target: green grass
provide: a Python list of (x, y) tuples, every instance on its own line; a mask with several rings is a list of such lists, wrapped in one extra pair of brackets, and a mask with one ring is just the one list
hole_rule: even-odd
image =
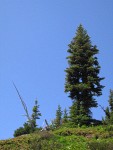
[(113, 126), (99, 126), (95, 127), (82, 127), (74, 128), (62, 127), (53, 131), (40, 131), (36, 133), (27, 135), (20, 136), (12, 139), (5, 140), (1, 140), (0, 143), (0, 150), (113, 150)]

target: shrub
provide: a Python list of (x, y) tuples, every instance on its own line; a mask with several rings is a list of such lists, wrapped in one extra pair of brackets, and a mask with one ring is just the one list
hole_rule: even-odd
[(113, 131), (113, 125), (110, 125), (105, 127), (105, 131)]
[(31, 128), (27, 122), (26, 124), (25, 122), (24, 127), (21, 127), (14, 131), (14, 137), (20, 136), (26, 134), (28, 134), (32, 132)]
[(41, 139), (49, 139), (53, 137), (53, 134), (49, 133), (51, 132), (45, 131), (40, 131), (39, 134)]
[(22, 127), (18, 128), (18, 129), (14, 131), (14, 137), (20, 136), (21, 135), (26, 134), (24, 129), (25, 128)]
[(31, 150), (55, 150), (62, 149), (62, 144), (60, 144), (56, 137), (54, 135), (47, 131), (41, 131), (38, 133), (39, 137), (38, 139), (37, 137), (30, 142), (30, 146)]
[(92, 142), (88, 144), (90, 145), (89, 146), (90, 150), (113, 150), (113, 143), (109, 142), (110, 143), (104, 142)]

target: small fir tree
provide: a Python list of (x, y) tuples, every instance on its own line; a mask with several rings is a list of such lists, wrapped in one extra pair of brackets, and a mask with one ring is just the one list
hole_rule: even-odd
[(113, 90), (110, 89), (110, 93), (108, 103), (109, 101), (109, 106), (110, 118), (110, 124), (113, 124)]
[(69, 122), (68, 121), (68, 113), (66, 107), (64, 110), (62, 122), (65, 123)]
[[(100, 84), (100, 81), (104, 79), (99, 77), (100, 68), (97, 57), (95, 56), (97, 55), (99, 51), (96, 46), (92, 46), (89, 35), (88, 35), (86, 30), (84, 29), (82, 25), (80, 25), (77, 30), (76, 35), (73, 39), (69, 45), (68, 53), (71, 54), (67, 57), (69, 66), (66, 70), (65, 69), (66, 73), (65, 92), (69, 92), (69, 96), (72, 100), (72, 107), (70, 107), (70, 117), (72, 122), (76, 124), (78, 124), (80, 120), (80, 122), (86, 122), (86, 120), (89, 121), (92, 117), (91, 112), (91, 108), (93, 107), (97, 107), (97, 102), (95, 98), (95, 96), (100, 96), (102, 93), (103, 86)], [(81, 115), (83, 119), (81, 121)]]
[(103, 121), (107, 124), (111, 123), (110, 122), (110, 117), (111, 115), (109, 107), (106, 107), (105, 112), (105, 121)]
[(113, 90), (110, 89), (110, 94), (108, 102), (109, 102), (110, 112), (113, 112)]
[(76, 101), (75, 103), (73, 100), (72, 105), (70, 108), (70, 116), (69, 116), (72, 126), (78, 125), (79, 123), (79, 119), (76, 117), (79, 116), (78, 110), (78, 106)]
[(32, 110), (33, 112), (31, 117), (33, 129), (35, 129), (37, 126), (36, 120), (39, 119), (40, 119), (41, 114), (39, 110), (39, 107), (37, 99), (35, 102), (35, 105)]
[(105, 118), (104, 122), (107, 124), (113, 124), (113, 90), (110, 89), (110, 93), (108, 103), (109, 101), (109, 107), (106, 107), (105, 112)]
[(55, 126), (58, 127), (62, 124), (62, 112), (61, 107), (62, 106), (58, 105), (58, 109), (56, 111), (56, 117), (55, 122)]

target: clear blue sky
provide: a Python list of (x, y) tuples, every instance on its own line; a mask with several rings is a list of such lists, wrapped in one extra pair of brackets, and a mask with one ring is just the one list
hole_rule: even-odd
[[(109, 104), (107, 103), (110, 88), (113, 89), (113, 67), (112, 69), (113, 61), (113, 0), (97, 0), (93, 1), (89, 0), (42, 0), (0, 0), (0, 139), (4, 139), (13, 137), (14, 130), (23, 125), (27, 118), (21, 116), (25, 114), (22, 106), (15, 90), (12, 84), (12, 80), (14, 81), (27, 105), (30, 112), (34, 104), (35, 99), (37, 98), (39, 102), (40, 108), (42, 115), (41, 119), (37, 123), (41, 126), (43, 123), (44, 119), (46, 119), (50, 122), (55, 117), (55, 113), (59, 103), (61, 105), (62, 109), (67, 108), (71, 105), (71, 101), (68, 97), (68, 95), (64, 93), (65, 73), (64, 71), (67, 66), (67, 60), (66, 60), (68, 45), (72, 39), (75, 35), (76, 29), (80, 23), (81, 23), (88, 32), (88, 33), (91, 38), (92, 44), (96, 45), (100, 51), (98, 56), (99, 62), (101, 66), (101, 71), (100, 76), (106, 79), (101, 83), (106, 86), (103, 91), (103, 95), (97, 98), (99, 104), (105, 107)], [(93, 109), (93, 118), (101, 119), (104, 114), (102, 110), (99, 108), (97, 109)]]

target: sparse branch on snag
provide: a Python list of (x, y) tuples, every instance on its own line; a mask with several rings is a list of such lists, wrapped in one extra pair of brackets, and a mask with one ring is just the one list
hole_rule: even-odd
[(28, 112), (27, 106), (26, 105), (19, 92), (19, 91), (13, 81), (13, 84), (15, 88), (21, 102), (26, 114), (25, 116), (27, 117), (28, 121), (32, 127), (32, 122)]

